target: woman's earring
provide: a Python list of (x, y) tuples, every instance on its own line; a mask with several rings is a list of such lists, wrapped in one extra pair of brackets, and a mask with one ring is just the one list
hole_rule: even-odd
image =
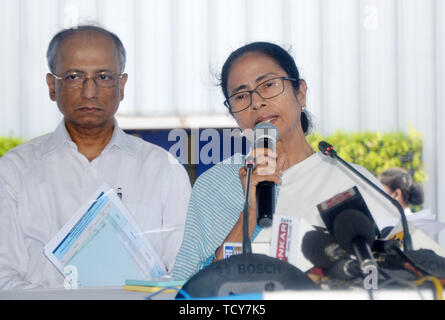
[(305, 112), (306, 111), (306, 107), (304, 106), (301, 107), (301, 112)]

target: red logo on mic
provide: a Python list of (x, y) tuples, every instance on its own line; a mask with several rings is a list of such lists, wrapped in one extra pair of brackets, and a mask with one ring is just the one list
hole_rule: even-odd
[(287, 244), (289, 229), (289, 224), (287, 223), (280, 223), (278, 230), (278, 236), (277, 247), (276, 258), (280, 259), (281, 260), (286, 261), (288, 260), (287, 253)]

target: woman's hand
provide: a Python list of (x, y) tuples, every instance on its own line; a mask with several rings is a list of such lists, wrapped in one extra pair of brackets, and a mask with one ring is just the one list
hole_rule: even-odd
[[(285, 160), (286, 159), (283, 153), (277, 158), (277, 153), (269, 149), (260, 148), (256, 148), (252, 151), (255, 159), (256, 166), (251, 175), (251, 184), (249, 196), (249, 233), (251, 237), (257, 222), (257, 205), (256, 188), (259, 183), (265, 181), (273, 182), (278, 185), (281, 185), (281, 178), (283, 171)], [(239, 170), (239, 175), (243, 186), (244, 194), (246, 190), (247, 176), (247, 169), (244, 167)]]
[[(286, 162), (286, 158), (285, 153), (281, 151), (281, 145), (278, 141), (277, 146), (277, 152), (275, 152), (269, 149), (260, 148), (256, 148), (252, 151), (255, 158), (256, 166), (251, 175), (251, 184), (249, 198), (249, 224), (248, 228), (250, 237), (252, 237), (257, 221), (257, 213), (256, 188), (259, 183), (263, 181), (271, 181), (278, 185), (281, 185), (281, 176), (284, 170)], [(243, 212), (241, 212), (237, 222), (219, 248), (215, 251), (215, 260), (219, 260), (223, 258), (223, 251), (222, 247), (225, 242), (242, 242), (243, 234)], [(239, 171), (240, 178), (245, 194), (247, 179), (247, 169), (243, 166)], [(277, 153), (280, 155), (277, 157)]]
[[(285, 160), (285, 156), (283, 152), (278, 158), (277, 153), (269, 149), (261, 148), (256, 148), (252, 151), (255, 159), (255, 163), (256, 165), (251, 176), (251, 184), (249, 198), (249, 212), (254, 211), (256, 214), (256, 188), (259, 183), (265, 181), (271, 181), (278, 185), (281, 185), (281, 176), (283, 172)], [(246, 190), (247, 176), (247, 169), (243, 166), (239, 171), (240, 179), (243, 186), (244, 194)]]

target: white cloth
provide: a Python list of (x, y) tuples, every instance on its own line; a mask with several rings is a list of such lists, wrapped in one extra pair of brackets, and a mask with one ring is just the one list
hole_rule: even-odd
[(190, 182), (184, 167), (162, 148), (125, 133), (119, 128), (116, 121), (112, 138), (101, 154), (90, 163), (78, 150), (62, 122), (54, 132), (34, 139), (17, 147), (0, 158), (0, 288), (55, 287), (63, 286), (63, 278), (51, 264), (43, 254), (43, 247), (51, 239), (76, 211), (96, 190), (101, 184), (106, 183), (116, 190), (121, 187), (123, 201), (170, 272), (182, 240), (187, 207), (191, 190)]
[(445, 223), (437, 221), (435, 216), (430, 209), (426, 209), (413, 213), (409, 207), (404, 210), (408, 221), (412, 223), (416, 227), (421, 230), (432, 239), (436, 237), (439, 232), (445, 229)]
[[(301, 218), (311, 225), (326, 227), (320, 215), (316, 206), (338, 194), (356, 186), (360, 192), (371, 214), (380, 230), (389, 225), (394, 226), (400, 222), (400, 215), (395, 207), (387, 200), (361, 179), (337, 161), (318, 152), (314, 154), (305, 160), (287, 169), (283, 174), (280, 189), (280, 194), (277, 203), (275, 214), (286, 216)], [(369, 171), (358, 165), (352, 163), (352, 166), (374, 183), (381, 187), (381, 184)], [(266, 241), (271, 236), (269, 228), (262, 231), (256, 239), (257, 242)]]

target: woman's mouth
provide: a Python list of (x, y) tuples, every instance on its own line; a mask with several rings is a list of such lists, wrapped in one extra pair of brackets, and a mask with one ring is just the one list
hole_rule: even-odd
[(264, 122), (265, 123), (274, 123), (278, 117), (279, 116), (265, 116), (267, 117), (262, 117), (256, 120), (255, 125), (255, 126), (260, 123)]

